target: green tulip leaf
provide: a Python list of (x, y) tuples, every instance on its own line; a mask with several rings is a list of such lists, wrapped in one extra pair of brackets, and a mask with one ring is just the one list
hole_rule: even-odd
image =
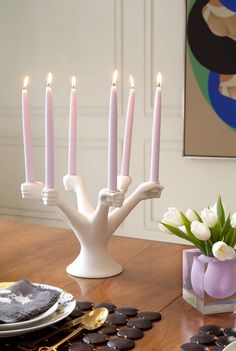
[(203, 222), (199, 214), (194, 210), (193, 211), (197, 217), (197, 218), (199, 222)]
[(234, 228), (232, 228), (233, 231), (230, 243), (229, 244), (230, 246), (234, 248), (236, 244), (236, 229)]
[(199, 248), (199, 250), (205, 254), (206, 254), (204, 244), (205, 243), (199, 240), (194, 237), (190, 236), (189, 235), (185, 233), (181, 230), (180, 229), (168, 224), (161, 222), (159, 222), (163, 225), (172, 233), (181, 238), (191, 242), (193, 244), (198, 248)]
[(234, 229), (232, 228), (223, 236), (222, 237), (222, 242), (223, 240), (226, 244), (231, 246), (231, 241), (234, 240)]
[(221, 230), (224, 225), (225, 221), (225, 215), (223, 206), (220, 195), (219, 195), (217, 203), (217, 221), (219, 229)]
[(228, 233), (232, 228), (230, 222), (230, 213), (222, 228), (220, 234), (218, 238), (218, 240), (221, 240), (222, 237), (226, 237), (226, 236)]
[(212, 258), (213, 255), (212, 250), (212, 246), (209, 240), (207, 240), (206, 242), (205, 240), (205, 245), (207, 256), (211, 256)]
[(190, 235), (194, 235), (191, 233), (191, 223), (184, 214), (184, 212), (183, 214), (180, 210), (181, 217), (183, 222), (188, 234)]
[(214, 227), (210, 228), (209, 228), (211, 232), (211, 237), (213, 242), (214, 242), (218, 241), (219, 233), (217, 223)]

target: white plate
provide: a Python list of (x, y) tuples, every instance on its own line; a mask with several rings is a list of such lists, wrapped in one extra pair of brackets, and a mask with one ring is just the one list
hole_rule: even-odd
[[(68, 316), (75, 308), (76, 302), (75, 298), (69, 293), (59, 288), (53, 286), (42, 284), (37, 284), (45, 288), (54, 289), (61, 293), (58, 301), (58, 305), (56, 310), (51, 314), (40, 320), (36, 321), (32, 324), (25, 326), (22, 328), (12, 327), (7, 330), (0, 330), (0, 338), (16, 336), (21, 335), (41, 329), (56, 323), (61, 320)], [(1, 283), (0, 286), (1, 288)]]
[[(31, 319), (23, 321), (12, 323), (0, 323), (0, 332), (1, 330), (18, 329), (34, 323), (48, 316), (54, 312), (57, 309), (58, 305), (58, 300), (56, 303), (51, 306), (48, 310), (38, 315), (32, 317)], [(10, 282), (2, 282), (4, 283), (0, 283), (0, 292), (3, 288), (5, 290), (9, 288), (12, 284), (15, 284), (13, 282), (9, 283)], [(34, 285), (42, 287), (42, 284), (38, 284), (34, 283)]]
[(14, 329), (20, 329), (20, 328), (34, 324), (34, 323), (43, 319), (50, 315), (57, 310), (58, 306), (58, 302), (57, 302), (46, 311), (28, 320), (23, 321), (14, 323), (4, 323), (0, 324), (0, 331)]

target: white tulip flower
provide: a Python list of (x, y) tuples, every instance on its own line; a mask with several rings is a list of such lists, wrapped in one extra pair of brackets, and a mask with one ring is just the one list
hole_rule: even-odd
[(211, 237), (211, 233), (209, 229), (205, 224), (198, 221), (193, 221), (191, 224), (191, 230), (194, 235), (197, 239), (206, 241), (207, 240)]
[(213, 254), (217, 259), (222, 261), (227, 260), (234, 259), (236, 256), (236, 254), (234, 248), (228, 245), (222, 241), (217, 241), (219, 242), (214, 243), (212, 247), (212, 250)]
[(185, 213), (186, 218), (191, 222), (196, 221), (194, 220), (198, 220), (198, 218), (196, 214), (193, 210), (189, 209), (187, 209), (187, 211)]
[(174, 207), (170, 207), (166, 213), (164, 214), (162, 222), (169, 224), (173, 226), (178, 227), (183, 225), (183, 222), (180, 211), (176, 208)]
[(213, 206), (210, 206), (210, 210), (214, 212), (217, 217), (217, 203), (214, 203)]
[(233, 213), (231, 217), (230, 223), (232, 228), (236, 228), (236, 213)]
[(201, 212), (201, 214), (200, 215), (203, 222), (208, 228), (211, 228), (215, 226), (217, 222), (217, 216), (215, 212), (215, 211), (208, 208), (204, 208)]

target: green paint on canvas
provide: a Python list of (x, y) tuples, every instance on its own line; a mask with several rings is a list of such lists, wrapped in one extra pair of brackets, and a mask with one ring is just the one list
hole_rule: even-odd
[(196, 79), (203, 95), (208, 103), (210, 104), (209, 96), (208, 91), (208, 86), (209, 70), (207, 69), (198, 62), (194, 56), (188, 44), (188, 53), (192, 68)]
[(187, 13), (188, 15), (191, 10), (193, 6), (196, 1), (197, 0), (188, 0), (187, 3)]

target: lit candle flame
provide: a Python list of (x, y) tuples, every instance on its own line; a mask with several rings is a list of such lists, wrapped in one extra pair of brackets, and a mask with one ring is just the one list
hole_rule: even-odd
[(162, 75), (159, 71), (158, 73), (157, 76), (156, 80), (157, 78), (157, 86), (160, 87), (161, 87), (162, 79)]
[(130, 75), (130, 82), (131, 88), (134, 88), (134, 79), (132, 75)]
[(49, 72), (47, 78), (47, 86), (50, 87), (52, 83), (52, 80), (53, 76), (52, 78), (52, 74), (53, 73)]
[(118, 70), (115, 70), (113, 74), (113, 82), (112, 80), (114, 86), (115, 85), (116, 85), (117, 80), (118, 76)]
[(24, 80), (23, 81), (23, 89), (27, 89), (27, 88), (29, 81), (29, 76), (25, 76)]
[(71, 80), (72, 88), (74, 89), (76, 86), (76, 77), (74, 76), (72, 76)]

